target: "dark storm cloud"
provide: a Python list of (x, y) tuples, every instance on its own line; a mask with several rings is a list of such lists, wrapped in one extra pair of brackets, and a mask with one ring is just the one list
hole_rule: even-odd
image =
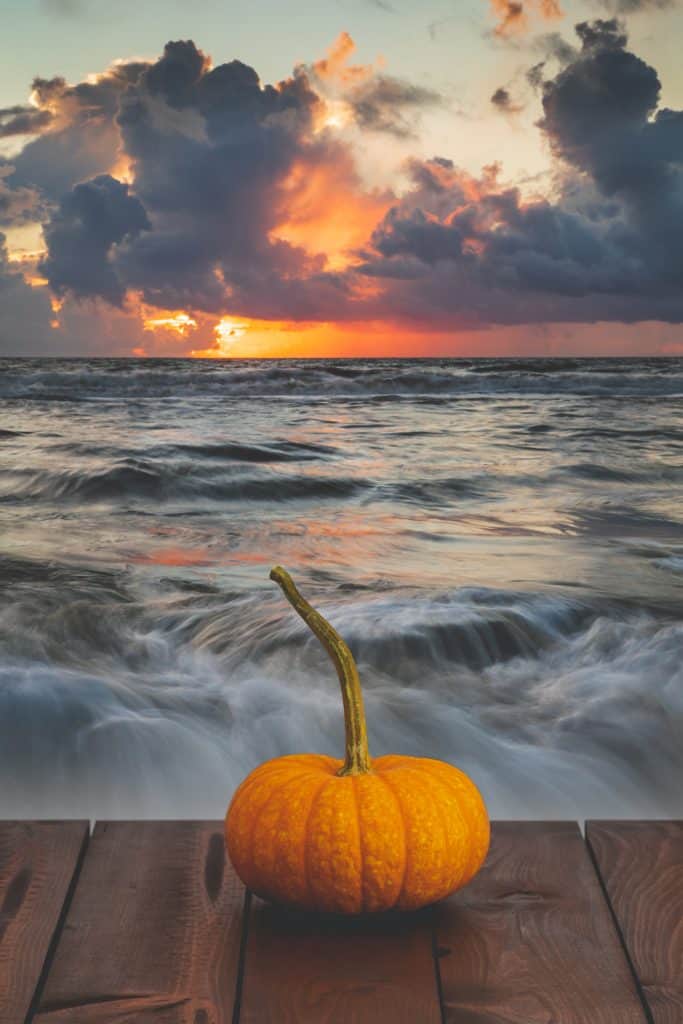
[(575, 30), (582, 44), (582, 50), (588, 50), (592, 49), (609, 50), (614, 49), (623, 50), (627, 42), (627, 35), (624, 23), (616, 18), (606, 19), (597, 19), (590, 22), (581, 22), (576, 25)]
[(284, 185), (294, 166), (314, 169), (346, 158), (340, 144), (312, 133), (313, 119), (320, 102), (302, 71), (275, 87), (261, 84), (255, 70), (236, 60), (213, 68), (192, 42), (169, 43), (159, 61), (147, 68), (121, 95), (116, 122), (121, 148), (133, 168), (135, 197), (116, 193), (109, 178), (101, 202), (94, 202), (104, 187), (102, 178), (96, 179), (95, 198), (87, 190), (95, 182), (77, 186), (63, 200), (59, 212), (44, 229), (49, 255), (42, 270), (59, 293), (67, 290), (120, 302), (126, 289), (138, 290), (148, 303), (175, 308), (182, 305), (220, 314), (228, 305), (262, 315), (316, 319), (341, 306), (349, 284), (323, 270), (324, 260), (270, 235), (286, 214)]
[(517, 189), (501, 189), (495, 181), (472, 182), (454, 167), (443, 164), (419, 167), (414, 189), (388, 215), (376, 231), (366, 257), (365, 273), (389, 280), (388, 292), (405, 313), (426, 313), (425, 303), (431, 304), (433, 317), (444, 314), (498, 322), (559, 319), (683, 319), (683, 112), (657, 108), (661, 86), (655, 70), (627, 50), (623, 25), (614, 19), (578, 24), (576, 31), (582, 46), (575, 59), (543, 86), (543, 117), (539, 125), (568, 171), (564, 191), (557, 202), (524, 202)]
[(100, 296), (115, 305), (121, 305), (127, 286), (119, 278), (109, 258), (111, 247), (127, 238), (133, 238), (150, 226), (145, 210), (137, 198), (129, 195), (128, 186), (104, 174), (76, 187), (61, 202), (58, 210), (44, 229), (48, 255), (39, 268), (48, 280), (53, 291), (60, 296), (70, 292), (79, 297)]
[(407, 138), (415, 135), (415, 129), (410, 120), (410, 115), (423, 109), (441, 105), (443, 100), (439, 93), (433, 90), (414, 85), (401, 79), (383, 75), (379, 75), (371, 78), (350, 93), (349, 101), (355, 113), (356, 120), (361, 128), (390, 134), (400, 138)]
[[(6, 177), (8, 187), (35, 188), (25, 168), (36, 164), (36, 146), (45, 145), (69, 183), (44, 231), (49, 253), (42, 268), (55, 292), (122, 303), (130, 291), (156, 306), (287, 320), (394, 318), (441, 325), (597, 320), (683, 319), (683, 112), (658, 108), (660, 85), (655, 71), (627, 49), (624, 27), (614, 18), (577, 25), (578, 47), (561, 49), (556, 41), (546, 41), (546, 54), (562, 55), (560, 72), (547, 79), (544, 61), (537, 65), (536, 83), (542, 92), (543, 115), (539, 125), (563, 170), (556, 199), (527, 201), (518, 190), (500, 185), (496, 166), (474, 180), (445, 159), (411, 162), (412, 187), (379, 223), (353, 268), (331, 273), (323, 257), (276, 236), (297, 198), (290, 181), (308, 184), (322, 177), (323, 201), (335, 202), (334, 191), (324, 200), (328, 169), (353, 164), (347, 144), (324, 130), (325, 104), (304, 67), (276, 86), (263, 85), (252, 68), (237, 60), (214, 67), (190, 41), (171, 42), (156, 63), (120, 65), (92, 83), (69, 87), (61, 79), (35, 80), (38, 108), (50, 110), (64, 127), (49, 130), (22, 150), (25, 178)], [(335, 50), (323, 69), (333, 83), (342, 80), (344, 102), (353, 108), (360, 128), (398, 133), (406, 113), (437, 101), (432, 94), (362, 68), (348, 68)], [(91, 154), (86, 142), (101, 131), (106, 139), (94, 152), (124, 159), (130, 167), (131, 187), (106, 175), (87, 173)], [(508, 113), (512, 99), (504, 87), (493, 102)], [(72, 167), (66, 158), (70, 142), (78, 150)]]
[(148, 69), (145, 75), (145, 83), (150, 95), (161, 95), (169, 106), (179, 108), (188, 106), (196, 102), (197, 91), (203, 76), (208, 67), (208, 59), (196, 47), (192, 41), (176, 41), (167, 43), (162, 57)]
[[(680, 168), (675, 170), (662, 160), (658, 145), (653, 145), (653, 132), (666, 133), (666, 127), (654, 128), (648, 121), (658, 105), (660, 82), (655, 70), (625, 48), (626, 38), (621, 23), (613, 20), (578, 24), (576, 30), (584, 46), (578, 58), (559, 73), (556, 78), (544, 84), (542, 100), (544, 116), (540, 123), (555, 153), (574, 167), (589, 174), (602, 190), (609, 193), (623, 189), (647, 191), (673, 173), (680, 177)], [(665, 119), (675, 136), (677, 121), (669, 122), (669, 112), (661, 111)]]

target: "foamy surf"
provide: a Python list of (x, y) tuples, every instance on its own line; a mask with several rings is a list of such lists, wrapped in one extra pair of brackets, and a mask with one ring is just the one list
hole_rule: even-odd
[(200, 364), (191, 361), (9, 360), (0, 381), (0, 816), (212, 817), (221, 816), (237, 783), (263, 759), (294, 751), (342, 752), (342, 717), (336, 679), (326, 658), (267, 579), (271, 564), (283, 563), (354, 648), (364, 682), (372, 752), (432, 755), (462, 766), (481, 787), (494, 817), (681, 816), (683, 763), (683, 494), (680, 360), (380, 361)]

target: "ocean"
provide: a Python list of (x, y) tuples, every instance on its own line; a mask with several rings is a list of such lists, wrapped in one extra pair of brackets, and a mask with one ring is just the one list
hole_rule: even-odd
[(305, 750), (343, 755), (343, 720), (337, 681), (329, 660), (267, 576), (273, 564), (285, 565), (306, 595), (348, 640), (364, 684), (371, 754), (392, 752), (440, 757), (466, 770), (478, 784), (494, 818), (681, 817), (683, 793), (683, 359), (241, 361), (7, 359), (0, 361), (0, 817), (221, 817), (240, 779), (265, 758)]

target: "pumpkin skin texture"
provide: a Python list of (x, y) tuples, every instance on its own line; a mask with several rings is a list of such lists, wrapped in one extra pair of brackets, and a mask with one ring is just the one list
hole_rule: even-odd
[(484, 803), (474, 783), (458, 769), (435, 759), (391, 755), (373, 759), (371, 772), (338, 776), (342, 761), (321, 755), (295, 755), (267, 761), (247, 777), (235, 794), (226, 819), (226, 845), (235, 870), (249, 889), (267, 900), (311, 910), (351, 914), (385, 911), (391, 909), (413, 910), (436, 901), (466, 884), (480, 870), (489, 846), (489, 823)]
[(475, 784), (462, 771), (437, 759), (391, 755), (370, 760), (361, 686), (353, 654), (333, 627), (304, 599), (285, 570), (277, 566), (269, 574), (327, 650), (339, 677), (344, 707), (346, 756), (343, 761), (323, 755), (301, 754), (271, 759), (254, 770), (238, 787), (225, 818), (226, 849), (237, 873), (249, 890), (268, 900), (308, 910), (348, 914), (370, 913), (393, 909), (414, 910), (442, 898), (469, 882), (484, 862), (489, 843), (489, 823), (485, 805)]

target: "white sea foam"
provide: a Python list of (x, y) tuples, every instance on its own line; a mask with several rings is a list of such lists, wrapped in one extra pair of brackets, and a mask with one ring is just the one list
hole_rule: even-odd
[[(364, 678), (372, 751), (439, 757), (459, 765), (476, 779), (494, 816), (570, 817), (680, 814), (680, 779), (683, 773), (683, 625), (662, 623), (644, 613), (608, 614), (572, 602), (474, 591), (419, 600), (382, 597), (325, 609), (352, 643)], [(170, 605), (148, 629), (135, 628), (133, 615), (114, 620), (108, 651), (102, 652), (97, 636), (73, 653), (71, 668), (6, 654), (0, 673), (0, 816), (220, 816), (243, 775), (265, 758), (305, 750), (338, 754), (342, 748), (342, 714), (336, 679), (324, 655), (293, 618), (256, 599), (239, 599), (223, 607), (197, 599), (182, 611)], [(47, 653), (61, 627), (58, 615), (34, 645)], [(83, 638), (91, 627), (86, 614), (81, 625)], [(17, 650), (28, 642), (15, 635)]]

